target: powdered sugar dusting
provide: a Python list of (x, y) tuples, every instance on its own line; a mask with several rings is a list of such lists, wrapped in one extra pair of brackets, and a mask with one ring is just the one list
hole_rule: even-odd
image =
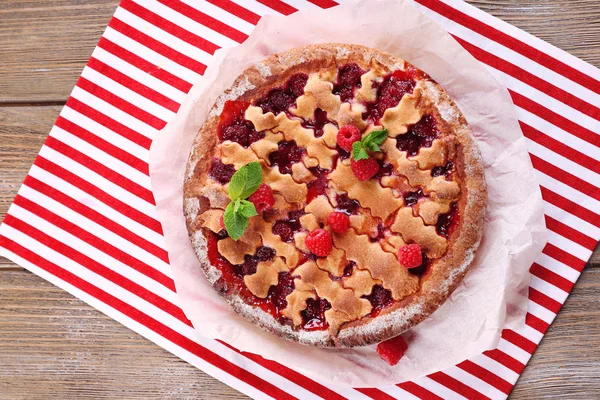
[(222, 113), (225, 102), (229, 100), (234, 100), (240, 97), (246, 92), (255, 88), (255, 86), (250, 82), (246, 76), (242, 76), (241, 78), (237, 80), (230, 90), (224, 93), (216, 99), (215, 105), (208, 114), (208, 118), (219, 116)]
[(271, 76), (272, 74), (270, 67), (269, 67), (262, 62), (255, 65), (255, 69), (257, 70), (261, 77), (265, 78)]
[(188, 218), (193, 221), (197, 218), (200, 208), (200, 203), (198, 198), (194, 197), (190, 198), (186, 198), (185, 200), (184, 207), (185, 214), (189, 216)]

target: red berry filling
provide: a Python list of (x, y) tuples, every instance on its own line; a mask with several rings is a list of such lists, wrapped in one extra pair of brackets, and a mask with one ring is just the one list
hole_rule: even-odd
[(276, 253), (274, 249), (264, 246), (262, 246), (257, 249), (256, 254), (251, 256), (247, 255), (243, 258), (245, 259), (244, 263), (236, 266), (236, 271), (240, 276), (251, 275), (256, 273), (256, 268), (258, 263), (261, 262), (270, 261), (274, 258)]
[(299, 219), (304, 213), (303, 209), (298, 211), (290, 212), (288, 215), (288, 219), (284, 220), (279, 220), (275, 222), (272, 229), (272, 233), (281, 237), (282, 241), (289, 243), (293, 241), (293, 235), (301, 229), (301, 225)]
[(344, 268), (343, 272), (343, 276), (346, 277), (350, 277), (353, 273), (356, 264), (355, 262), (350, 260), (346, 265)]
[(223, 111), (220, 116), (217, 130), (220, 141), (230, 140), (237, 143), (245, 147), (258, 140), (264, 138), (265, 133), (256, 131), (252, 122), (245, 119), (244, 114), (250, 103), (239, 101), (227, 101), (224, 106)]
[(338, 69), (338, 75), (337, 82), (334, 86), (333, 91), (333, 95), (339, 95), (342, 102), (348, 102), (353, 98), (355, 89), (361, 87), (361, 76), (364, 72), (356, 63), (351, 63), (343, 66)]
[(331, 309), (331, 305), (329, 301), (323, 298), (317, 297), (317, 299), (307, 299), (307, 305), (306, 309), (301, 312), (303, 320), (303, 328), (308, 331), (317, 330), (322, 330), (327, 328), (329, 326), (325, 320), (325, 311)]
[(327, 118), (327, 112), (319, 108), (317, 108), (314, 113), (316, 119), (312, 120), (303, 120), (302, 125), (306, 128), (314, 130), (314, 136), (318, 138), (324, 135), (324, 131), (323, 129), (326, 124), (331, 123), (336, 124)]
[(296, 145), (295, 141), (285, 142), (287, 141), (278, 142), (278, 150), (269, 154), (269, 160), (272, 166), (278, 165), (280, 173), (285, 174), (291, 174), (292, 170), (291, 168), (294, 163), (300, 162), (305, 152), (305, 149)]
[(443, 176), (445, 176), (447, 179), (451, 177), (451, 175), (454, 170), (454, 164), (451, 162), (449, 162), (443, 166), (438, 166), (433, 168), (431, 173), (432, 177)]
[(369, 234), (369, 240), (374, 243), (379, 241), (385, 238), (384, 230), (384, 226), (380, 223), (376, 225), (376, 232)]
[(411, 94), (416, 86), (415, 78), (416, 78), (416, 71), (412, 67), (404, 71), (398, 70), (385, 77), (383, 81), (379, 84), (377, 92), (377, 101), (367, 104), (367, 111), (363, 115), (364, 119), (371, 119), (375, 124), (382, 118), (386, 109), (397, 106), (405, 94)]
[(215, 159), (212, 164), (209, 172), (209, 176), (215, 181), (220, 182), (218, 183), (224, 184), (228, 183), (233, 175), (236, 171), (234, 166), (229, 164), (223, 164), (220, 159)]
[(277, 314), (281, 314), (282, 310), (287, 307), (287, 302), (286, 297), (293, 292), (295, 288), (294, 279), (289, 272), (280, 272), (278, 279), (278, 283), (276, 286), (272, 286), (269, 290), (268, 299), (270, 299), (274, 307)]
[(423, 198), (428, 196), (423, 193), (421, 188), (420, 188), (415, 192), (407, 192), (403, 194), (404, 202), (406, 207), (410, 207), (418, 203), (419, 199)]
[(418, 154), (420, 148), (425, 147), (431, 147), (433, 140), (438, 136), (439, 132), (435, 119), (430, 115), (426, 115), (416, 124), (411, 127), (406, 134), (396, 136), (397, 143), (397, 147), (399, 150), (407, 152), (409, 156), (414, 156)]
[(356, 214), (359, 208), (360, 208), (360, 204), (357, 200), (349, 198), (349, 196), (345, 193), (341, 194), (337, 194), (336, 197), (337, 207), (336, 205), (336, 210), (342, 211), (350, 215)]
[(449, 212), (445, 214), (439, 214), (436, 226), (436, 230), (438, 234), (446, 238), (448, 238), (455, 230), (460, 218), (458, 207), (456, 203), (453, 203), (451, 207)]
[(393, 298), (390, 290), (386, 289), (380, 285), (374, 285), (371, 294), (362, 297), (368, 299), (372, 306), (371, 314), (370, 312), (369, 316), (374, 317), (378, 315), (381, 311), (388, 306), (393, 303)]
[(286, 112), (291, 107), (295, 105), (297, 97), (301, 96), (304, 92), (304, 88), (308, 80), (308, 75), (304, 74), (296, 74), (290, 78), (284, 87), (272, 89), (267, 95), (255, 102), (255, 105), (260, 106), (264, 113), (271, 112), (276, 115), (282, 112)]
[(393, 165), (388, 163), (384, 163), (382, 160), (378, 160), (379, 166), (380, 164), (380, 168), (379, 170), (374, 176), (375, 179), (380, 179), (384, 176), (391, 176), (394, 170), (394, 166)]
[(325, 194), (326, 189), (328, 185), (328, 176), (331, 171), (329, 170), (322, 169), (319, 167), (315, 167), (308, 170), (317, 178), (307, 184), (308, 191), (307, 192), (307, 197), (306, 201), (308, 205), (311, 201), (315, 198), (320, 195)]

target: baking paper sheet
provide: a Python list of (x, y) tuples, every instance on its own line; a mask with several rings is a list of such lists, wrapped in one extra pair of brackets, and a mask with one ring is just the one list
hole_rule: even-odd
[[(200, 335), (223, 340), (235, 347), (274, 360), (317, 380), (358, 387), (394, 384), (447, 368), (488, 349), (495, 348), (503, 328), (518, 328), (525, 320), (530, 267), (547, 240), (539, 189), (509, 94), (492, 76), (441, 27), (414, 8), (410, 0), (374, 1), (364, 0), (328, 9), (299, 12), (287, 17), (269, 16), (262, 18), (252, 35), (243, 44), (231, 49), (219, 50), (201, 81), (195, 85), (177, 115), (152, 143), (150, 158), (151, 183), (157, 206), (157, 218), (161, 221), (181, 307)], [(422, 323), (405, 334), (410, 348), (397, 366), (390, 367), (375, 353), (375, 346), (337, 350), (315, 348), (287, 341), (265, 332), (235, 314), (212, 288), (204, 277), (189, 241), (182, 209), (183, 183), (187, 160), (193, 140), (216, 99), (242, 71), (272, 54), (303, 45), (328, 42), (356, 43), (384, 50), (405, 59), (428, 73), (449, 92), (469, 122), (482, 152), (488, 186), (488, 207), (484, 236), (473, 266), (459, 287), (440, 309)]]

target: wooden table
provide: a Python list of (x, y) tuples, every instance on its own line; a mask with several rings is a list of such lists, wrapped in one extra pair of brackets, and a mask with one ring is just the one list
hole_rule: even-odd
[[(238, 398), (242, 395), (174, 356), (75, 298), (0, 256), (0, 399), (89, 398)], [(114, 0), (3, 0), (0, 4), (0, 218), (2, 219), (81, 71), (119, 1)], [(583, 399), (600, 398), (600, 251), (596, 251), (589, 265), (516, 386), (511, 398), (520, 399), (560, 396)], [(471, 3), (550, 42), (595, 65), (600, 67), (600, 3), (595, 0), (478, 0)]]

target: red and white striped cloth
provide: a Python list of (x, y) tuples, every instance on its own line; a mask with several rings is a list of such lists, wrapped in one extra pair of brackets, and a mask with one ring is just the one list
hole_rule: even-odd
[(279, 364), (249, 353), (241, 353), (224, 343), (198, 337), (180, 309), (155, 209), (148, 173), (148, 149), (153, 138), (174, 115), (193, 83), (198, 82), (216, 49), (243, 42), (263, 14), (275, 13), (288, 14), (300, 9), (335, 6), (339, 0), (184, 0), (124, 0), (114, 14), (0, 228), (0, 253), (74, 295), (209, 374), (254, 398), (350, 399), (384, 398), (458, 399), (505, 399), (568, 295), (600, 237), (600, 70), (460, 0), (416, 0), (417, 6), (441, 24), (501, 82), (506, 85), (512, 95), (542, 191), (549, 234), (548, 244), (531, 269), (530, 303), (525, 327), (520, 331), (504, 330), (499, 347), (438, 373), (393, 386), (364, 389), (341, 388), (310, 379)]

